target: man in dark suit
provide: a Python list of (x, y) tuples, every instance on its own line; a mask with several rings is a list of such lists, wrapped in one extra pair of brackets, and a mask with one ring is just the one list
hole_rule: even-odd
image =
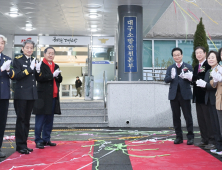
[(0, 74), (0, 158), (4, 158), (6, 156), (1, 150), (3, 139), (5, 129), (7, 118), (8, 110), (10, 95), (10, 83), (9, 78), (13, 79), (15, 74), (13, 69), (11, 68), (10, 67), (11, 62), (11, 58), (10, 58), (2, 53), (2, 52), (4, 49), (6, 42), (7, 44), (7, 39), (5, 36), (1, 35), (0, 36), (0, 65), (1, 69)]
[(182, 50), (179, 48), (174, 48), (172, 51), (172, 55), (175, 62), (176, 63), (172, 65), (167, 68), (167, 72), (164, 80), (166, 83), (170, 83), (169, 93), (169, 97), (168, 98), (170, 101), (171, 107), (173, 114), (173, 122), (175, 130), (176, 136), (176, 140), (175, 138), (174, 144), (178, 144), (183, 143), (183, 136), (181, 126), (181, 112), (180, 108), (182, 109), (183, 113), (186, 123), (186, 127), (188, 132), (187, 135), (187, 145), (192, 145), (193, 143), (194, 136), (193, 131), (193, 122), (192, 118), (191, 109), (190, 99), (192, 99), (192, 94), (191, 90), (190, 81), (186, 79), (184, 79), (184, 73), (189, 72), (187, 73), (192, 74), (193, 68), (192, 70), (192, 66), (182, 61), (183, 55)]
[(61, 71), (59, 70), (59, 66), (53, 62), (55, 55), (55, 51), (53, 47), (47, 47), (44, 51), (44, 57), (43, 61), (39, 64), (36, 65), (36, 69), (38, 74), (36, 77), (36, 79), (38, 83), (37, 87), (38, 93), (38, 98), (35, 102), (33, 112), (36, 116), (35, 117), (35, 138), (36, 148), (43, 149), (44, 149), (44, 146), (56, 146), (56, 143), (52, 143), (50, 140), (53, 126), (53, 122), (54, 114), (61, 114), (60, 104), (59, 97), (59, 90), (60, 84), (62, 81)]
[(30, 40), (26, 40), (23, 44), (22, 51), (23, 51), (23, 55), (14, 58), (13, 66), (15, 71), (15, 79), (16, 81), (14, 97), (14, 106), (17, 117), (16, 124), (16, 129), (15, 133), (16, 141), (16, 149), (19, 153), (24, 154), (28, 154), (34, 150), (27, 147), (27, 140), (29, 132), (31, 111), (32, 112), (35, 100), (38, 98), (37, 93), (35, 74), (36, 73), (35, 68), (35, 58), (33, 57), (32, 56), (34, 48), (35, 43), (34, 42)]
[(190, 79), (192, 80), (193, 88), (193, 103), (196, 103), (196, 108), (197, 118), (202, 139), (200, 143), (194, 144), (197, 146), (206, 146), (206, 148), (213, 149), (214, 146), (212, 144), (214, 141), (213, 132), (210, 117), (210, 113), (208, 109), (207, 105), (205, 105), (205, 95), (206, 91), (202, 88), (197, 86), (196, 83), (196, 82), (198, 79), (202, 79), (203, 80), (207, 71), (212, 67), (207, 63), (206, 58), (206, 51), (204, 47), (198, 46), (200, 47), (196, 47), (195, 52), (196, 58), (199, 62), (199, 64), (194, 67), (194, 69), (193, 76), (186, 76), (187, 72), (186, 74), (185, 72), (185, 78)]

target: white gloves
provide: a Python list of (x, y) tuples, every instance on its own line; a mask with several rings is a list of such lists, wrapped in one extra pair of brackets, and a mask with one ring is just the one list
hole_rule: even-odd
[(200, 79), (196, 81), (197, 86), (204, 88), (206, 87), (207, 82), (201, 79)]
[(36, 66), (36, 70), (39, 74), (40, 71), (40, 69), (42, 62), (43, 61), (38, 62), (37, 60)]
[(6, 71), (10, 70), (10, 68), (11, 60), (7, 60), (6, 63), (5, 61), (1, 67), (1, 71), (5, 71), (6, 69)]
[(63, 72), (58, 69), (54, 71), (53, 76), (53, 77), (57, 77), (59, 74), (59, 73)]
[(176, 71), (175, 68), (172, 68), (171, 71), (171, 78), (174, 79), (176, 75)]
[(216, 71), (214, 69), (211, 73), (212, 78), (213, 76), (213, 81), (216, 82), (221, 82), (222, 80), (222, 76), (219, 72), (219, 69), (218, 72), (214, 72)]
[(184, 74), (185, 76), (183, 69), (182, 70), (182, 71), (180, 75), (178, 76), (181, 77), (183, 80), (184, 78)]
[(188, 70), (188, 72), (184, 74), (184, 78), (189, 80), (190, 82), (192, 80), (193, 74), (193, 73)]
[(33, 71), (34, 70), (35, 64), (35, 59), (36, 61), (35, 57), (31, 62), (30, 67)]

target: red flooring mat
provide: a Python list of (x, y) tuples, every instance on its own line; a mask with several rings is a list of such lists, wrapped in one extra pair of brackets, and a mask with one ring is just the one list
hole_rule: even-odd
[[(160, 157), (158, 156), (154, 158), (145, 158), (130, 156), (130, 160), (133, 168), (133, 170), (188, 170), (186, 169), (193, 170), (222, 170), (222, 162), (215, 158), (211, 155), (198, 147), (196, 147), (193, 145), (186, 145), (186, 141), (182, 144), (175, 145), (172, 141), (164, 141), (164, 143), (160, 141), (152, 142), (148, 141), (144, 143), (134, 143), (126, 141), (128, 152), (128, 154), (132, 155), (143, 156), (150, 156), (170, 154), (169, 156), (164, 156)], [(160, 148), (157, 150), (142, 150), (145, 149), (155, 149)], [(129, 146), (131, 145), (137, 145), (135, 146)], [(130, 150), (134, 148), (136, 150)]]
[[(32, 142), (27, 146), (34, 149), (34, 151), (28, 155), (23, 155), (16, 152), (13, 154), (7, 159), (1, 163), (0, 164), (0, 170), (75, 170), (79, 169), (90, 170), (92, 169), (92, 159), (88, 154), (90, 150), (90, 147), (82, 147), (80, 146), (87, 145), (92, 145), (95, 143), (91, 141), (69, 141), (65, 142), (60, 141), (56, 141), (57, 145), (58, 146), (52, 147), (45, 147), (45, 149), (39, 149), (35, 148), (35, 143)], [(93, 147), (90, 154), (93, 155)]]

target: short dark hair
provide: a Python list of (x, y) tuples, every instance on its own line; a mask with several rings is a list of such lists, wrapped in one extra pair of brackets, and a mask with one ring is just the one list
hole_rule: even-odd
[(180, 51), (182, 56), (182, 53), (183, 55), (182, 49), (178, 48), (180, 47), (176, 47), (172, 49), (172, 51), (171, 55), (173, 56), (173, 52), (176, 51)]
[(222, 48), (220, 48), (218, 52), (218, 57), (221, 58), (221, 56)]
[(46, 54), (48, 49), (53, 49), (54, 51), (55, 52), (56, 52), (54, 48), (52, 47), (47, 47), (46, 49), (45, 47), (44, 54)]
[(208, 53), (206, 58), (207, 60), (211, 53), (214, 53), (216, 56), (217, 62), (218, 64), (221, 60), (221, 57), (218, 56), (218, 52), (212, 50), (208, 52)]
[(195, 52), (197, 49), (202, 49), (205, 54), (206, 50), (203, 46), (198, 46), (195, 48)]

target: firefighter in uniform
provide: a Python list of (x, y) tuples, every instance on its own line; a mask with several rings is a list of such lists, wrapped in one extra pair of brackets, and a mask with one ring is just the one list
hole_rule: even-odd
[(23, 55), (16, 57), (15, 58), (13, 64), (14, 69), (15, 73), (15, 79), (16, 81), (14, 97), (14, 106), (17, 117), (16, 124), (15, 139), (16, 137), (16, 151), (17, 151), (22, 154), (28, 154), (34, 150), (29, 148), (27, 146), (27, 140), (29, 132), (30, 122), (31, 112), (32, 112), (35, 100), (38, 98), (37, 93), (35, 74), (36, 74), (35, 66), (36, 62), (34, 57), (30, 56), (33, 54), (35, 44), (34, 42), (30, 40), (26, 40), (23, 44), (22, 51), (23, 51)]
[(10, 58), (2, 53), (2, 51), (3, 51), (8, 38), (4, 37), (6, 36), (0, 35), (0, 158), (3, 158), (7, 156), (1, 151), (1, 148), (5, 129), (7, 118), (8, 110), (10, 95), (10, 83), (9, 78), (13, 79), (15, 74), (13, 69), (11, 67), (11, 58)]

